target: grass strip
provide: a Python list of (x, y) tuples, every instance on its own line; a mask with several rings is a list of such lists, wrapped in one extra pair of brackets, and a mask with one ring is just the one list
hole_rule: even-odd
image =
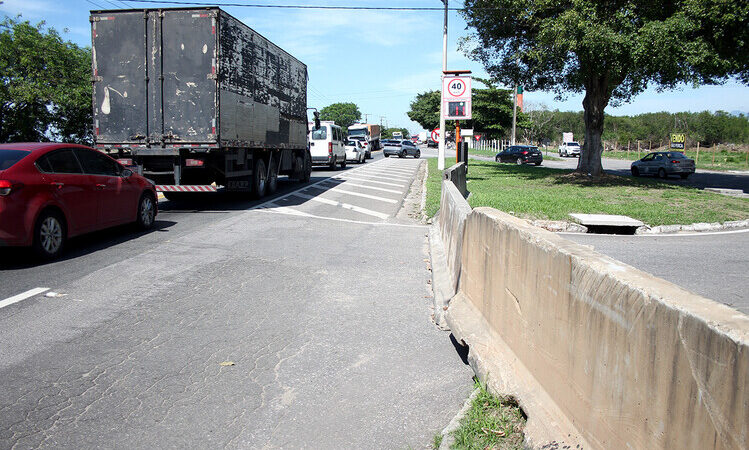
[(476, 386), (479, 392), (459, 426), (452, 434), (455, 439), (451, 449), (481, 450), (486, 449), (523, 449), (523, 431), (526, 420), (522, 411), (516, 402), (506, 398), (493, 396), (477, 381)]
[[(548, 220), (570, 220), (569, 213), (612, 214), (626, 215), (642, 221), (650, 226), (704, 222), (724, 222), (749, 218), (749, 199), (724, 196), (691, 187), (672, 184), (655, 179), (627, 177), (608, 175), (599, 180), (571, 176), (572, 170), (507, 164), (472, 160), (469, 165), (468, 186), (471, 195), (468, 200), (471, 207), (490, 206), (521, 218)], [(429, 158), (430, 175), (427, 181), (426, 213), (431, 217), (439, 210), (441, 178), (436, 159)]]

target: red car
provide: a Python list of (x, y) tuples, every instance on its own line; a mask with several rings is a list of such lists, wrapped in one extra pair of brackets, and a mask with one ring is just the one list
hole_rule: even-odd
[(68, 238), (101, 229), (127, 223), (135, 223), (143, 229), (151, 228), (157, 213), (157, 194), (152, 182), (124, 167), (110, 157), (94, 149), (80, 145), (56, 143), (16, 143), (12, 144), (0, 144), (0, 246), (32, 246), (42, 258), (52, 259), (61, 253)]

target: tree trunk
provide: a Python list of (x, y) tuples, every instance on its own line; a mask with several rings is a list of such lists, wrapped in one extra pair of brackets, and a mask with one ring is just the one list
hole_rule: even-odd
[(603, 170), (601, 160), (603, 150), (602, 139), (602, 135), (604, 127), (604, 110), (608, 103), (610, 96), (608, 90), (608, 81), (606, 76), (601, 76), (589, 81), (586, 86), (586, 93), (583, 101), (585, 130), (585, 140), (578, 163), (577, 172), (597, 177), (603, 174)]

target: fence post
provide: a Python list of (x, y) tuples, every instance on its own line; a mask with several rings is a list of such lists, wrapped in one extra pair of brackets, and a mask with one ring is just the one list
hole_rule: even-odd
[(640, 142), (638, 139), (637, 144), (637, 151), (638, 153), (637, 158), (639, 161), (640, 157)]
[(630, 155), (630, 142), (628, 139), (627, 150), (627, 158), (629, 161)]
[(697, 150), (695, 163), (695, 167), (696, 167), (699, 161), (700, 146), (700, 142), (698, 140), (697, 145)]
[(715, 163), (715, 156), (717, 144), (714, 143), (713, 145), (712, 152), (712, 164), (710, 165), (714, 165)]

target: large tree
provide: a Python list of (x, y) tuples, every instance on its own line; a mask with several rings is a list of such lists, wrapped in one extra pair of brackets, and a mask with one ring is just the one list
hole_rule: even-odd
[(0, 142), (57, 140), (90, 144), (92, 135), (91, 77), (91, 53), (89, 48), (82, 48), (70, 42), (64, 41), (54, 29), (45, 27), (44, 23), (33, 25), (27, 21), (5, 18), (0, 24)]
[(320, 110), (320, 116), (321, 120), (334, 121), (338, 125), (345, 129), (356, 122), (361, 119), (361, 113), (357, 105), (353, 103), (334, 103), (325, 107)]
[(597, 176), (602, 173), (601, 158), (605, 107), (629, 101), (649, 85), (664, 89), (675, 88), (679, 83), (712, 84), (724, 82), (729, 76), (736, 76), (744, 82), (749, 82), (749, 2), (738, 0), (516, 0), (466, 0), (462, 14), (475, 33), (463, 45), (468, 55), (483, 64), (492, 77), (508, 85), (522, 84), (527, 90), (551, 90), (561, 96), (566, 93), (584, 93), (585, 142), (577, 171)]
[(440, 117), (440, 100), (441, 96), (439, 91), (429, 91), (417, 94), (416, 98), (410, 103), (410, 109), (407, 113), (408, 117), (413, 121), (419, 124), (424, 130), (432, 130), (439, 127)]

